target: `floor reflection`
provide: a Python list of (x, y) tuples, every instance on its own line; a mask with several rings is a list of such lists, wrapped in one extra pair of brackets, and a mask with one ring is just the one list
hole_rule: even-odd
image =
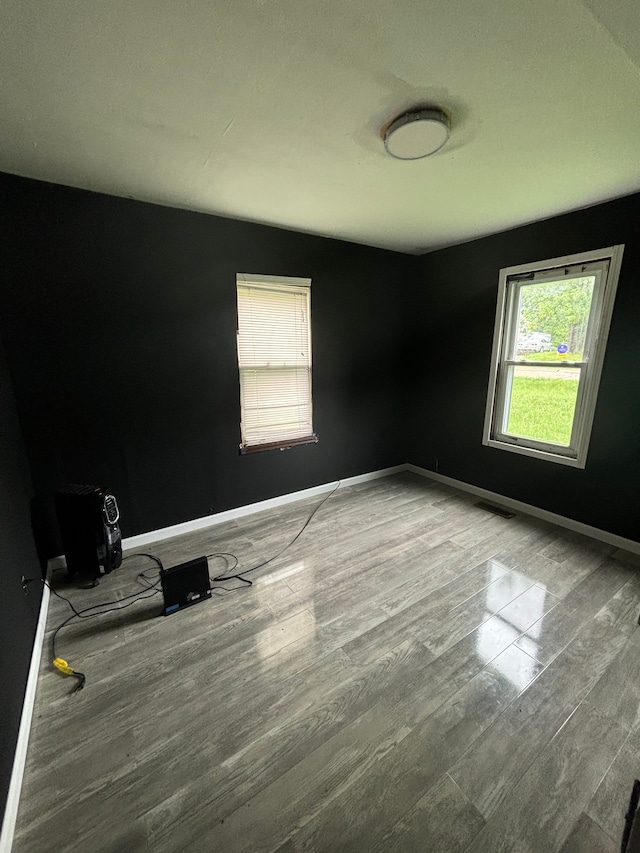
[(504, 677), (520, 691), (529, 684), (541, 669), (541, 664), (516, 646), (511, 645), (490, 663), (490, 667)]
[[(540, 665), (536, 658), (538, 647), (536, 640), (539, 636), (548, 593), (545, 585), (534, 585), (515, 598), (508, 605), (504, 606), (502, 596), (497, 596), (495, 585), (487, 587), (485, 621), (477, 630), (476, 652), (481, 659), (520, 689), (524, 688), (538, 672)], [(501, 576), (496, 570), (496, 579), (501, 577), (501, 586), (509, 582), (509, 576)], [(517, 579), (517, 573), (510, 573), (515, 590)], [(522, 637), (517, 647), (511, 645), (526, 631), (527, 635)]]
[(528, 636), (533, 640), (539, 638), (542, 625), (541, 619), (547, 608), (545, 607), (548, 595), (546, 587), (537, 585), (532, 587), (500, 611), (500, 616), (505, 619), (517, 629), (519, 633), (526, 631)]
[[(504, 606), (506, 601), (510, 601), (522, 592), (522, 588), (520, 585), (520, 578), (517, 573), (509, 571), (503, 566), (495, 561), (491, 561), (490, 577), (489, 584), (486, 589), (485, 597), (486, 601), (486, 609), (492, 614), (497, 612)], [(512, 594), (509, 596), (510, 590)]]
[(277, 569), (262, 577), (260, 580), (261, 585), (267, 585), (283, 581), (304, 571), (313, 571), (312, 569), (308, 569), (303, 561), (297, 561), (281, 569)]
[(277, 568), (260, 578), (260, 587), (269, 587), (262, 592), (271, 598), (267, 603), (278, 622), (255, 635), (255, 644), (260, 658), (265, 660), (277, 654), (280, 660), (293, 654), (299, 654), (310, 642), (315, 642), (316, 634), (315, 602), (312, 596), (300, 591), (294, 591), (287, 585), (287, 581), (303, 573), (313, 576), (314, 570), (302, 560), (289, 563), (281, 568)]

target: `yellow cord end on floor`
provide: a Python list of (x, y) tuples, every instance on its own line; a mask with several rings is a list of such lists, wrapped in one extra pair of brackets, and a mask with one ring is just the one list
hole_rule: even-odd
[(53, 665), (60, 671), (65, 674), (70, 675), (76, 674), (75, 672), (64, 659), (60, 658), (53, 659)]
[(69, 666), (68, 662), (61, 658), (57, 658), (53, 660), (53, 665), (61, 672), (66, 675), (73, 676), (78, 682), (73, 692), (76, 692), (83, 689), (86, 681), (86, 678), (84, 674), (73, 669)]

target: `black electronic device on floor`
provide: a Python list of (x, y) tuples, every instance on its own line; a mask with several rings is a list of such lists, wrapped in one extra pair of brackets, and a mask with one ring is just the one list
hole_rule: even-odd
[(99, 486), (70, 484), (55, 494), (55, 504), (62, 540), (68, 573), (71, 578), (76, 574), (87, 574), (96, 577), (102, 574), (109, 573), (120, 566), (122, 561), (122, 543), (119, 523), (119, 512), (116, 498), (104, 488)]
[(164, 601), (164, 615), (168, 615), (204, 600), (211, 598), (209, 571), (207, 558), (203, 556), (181, 564), (160, 571), (160, 577)]

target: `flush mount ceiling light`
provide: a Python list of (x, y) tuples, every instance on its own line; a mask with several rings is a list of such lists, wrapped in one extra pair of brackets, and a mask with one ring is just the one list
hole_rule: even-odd
[(426, 157), (438, 151), (449, 140), (450, 130), (450, 123), (449, 118), (441, 109), (423, 109), (404, 113), (393, 121), (384, 131), (383, 136), (385, 148), (390, 155), (400, 160), (413, 160)]

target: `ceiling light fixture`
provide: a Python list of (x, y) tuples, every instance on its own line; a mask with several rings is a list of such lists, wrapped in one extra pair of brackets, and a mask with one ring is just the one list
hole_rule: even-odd
[(426, 157), (438, 151), (448, 141), (450, 133), (450, 119), (443, 110), (434, 108), (406, 112), (394, 120), (383, 132), (383, 138), (386, 151), (393, 157), (403, 160), (413, 160)]

